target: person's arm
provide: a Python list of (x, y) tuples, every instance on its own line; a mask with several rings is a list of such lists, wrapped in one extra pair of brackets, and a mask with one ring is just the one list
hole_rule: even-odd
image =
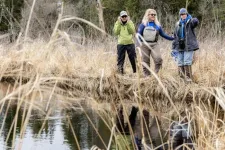
[(175, 27), (173, 33), (174, 41), (172, 43), (172, 49), (173, 51), (176, 47), (175, 43), (176, 45), (175, 40), (177, 37), (178, 32), (177, 34), (178, 30), (179, 23), (178, 21), (175, 25)]
[(164, 32), (160, 26), (159, 28), (159, 32), (160, 36), (161, 36), (166, 39), (171, 41), (174, 40), (174, 37), (169, 36), (166, 34)]
[(117, 20), (114, 26), (114, 29), (113, 30), (115, 35), (119, 35), (121, 30), (121, 22)]
[(192, 28), (196, 28), (198, 26), (199, 22), (200, 21), (196, 18), (192, 18), (194, 19), (191, 19), (191, 26)]
[(138, 35), (139, 33), (142, 37), (143, 36), (143, 32), (145, 27), (143, 23), (139, 25), (138, 30)]
[(129, 34), (134, 34), (135, 32), (135, 28), (134, 24), (130, 19), (127, 23), (127, 29)]
[[(174, 50), (176, 46), (175, 44), (175, 40), (172, 42), (172, 50)], [(174, 40), (176, 38), (177, 34), (176, 36), (176, 29), (175, 28), (174, 35), (173, 33), (174, 36)]]

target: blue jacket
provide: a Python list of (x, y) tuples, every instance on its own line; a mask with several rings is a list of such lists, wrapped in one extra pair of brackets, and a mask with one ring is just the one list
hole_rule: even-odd
[[(181, 20), (177, 22), (175, 27), (174, 38), (175, 38), (172, 45), (172, 49), (174, 49), (180, 51), (194, 51), (199, 49), (199, 47), (196, 36), (194, 30), (197, 26), (199, 23), (198, 19), (196, 18), (192, 18), (191, 15), (188, 14), (188, 19), (183, 22)], [(183, 49), (180, 48), (179, 43), (179, 42), (181, 38), (184, 39), (185, 43), (185, 48)], [(184, 24), (184, 28), (182, 30), (182, 23)]]
[[(149, 26), (153, 26), (158, 32), (160, 36), (166, 39), (171, 41), (175, 39), (174, 38), (170, 36), (169, 36), (166, 34), (164, 32), (161, 27), (162, 26), (157, 26), (154, 22), (150, 22), (146, 25)], [(143, 23), (139, 25), (138, 32), (142, 37), (143, 35), (144, 28), (146, 27)]]

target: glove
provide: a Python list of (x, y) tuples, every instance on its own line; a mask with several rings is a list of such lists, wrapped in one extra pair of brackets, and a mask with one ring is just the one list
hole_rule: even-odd
[(178, 51), (176, 50), (172, 50), (171, 52), (171, 56), (174, 57), (178, 57)]

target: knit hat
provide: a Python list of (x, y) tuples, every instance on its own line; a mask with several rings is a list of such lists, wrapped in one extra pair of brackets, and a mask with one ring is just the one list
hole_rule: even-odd
[(120, 14), (121, 18), (123, 16), (128, 16), (127, 12), (125, 11), (121, 11)]
[(184, 14), (188, 14), (188, 12), (185, 8), (181, 8), (179, 12), (179, 15)]

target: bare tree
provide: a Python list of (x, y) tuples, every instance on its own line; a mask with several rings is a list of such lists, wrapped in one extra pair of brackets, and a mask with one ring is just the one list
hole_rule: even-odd
[(105, 31), (105, 26), (103, 14), (103, 7), (101, 1), (102, 0), (96, 0), (97, 2), (97, 6), (96, 7), (98, 11), (99, 21), (99, 25), (101, 29)]

